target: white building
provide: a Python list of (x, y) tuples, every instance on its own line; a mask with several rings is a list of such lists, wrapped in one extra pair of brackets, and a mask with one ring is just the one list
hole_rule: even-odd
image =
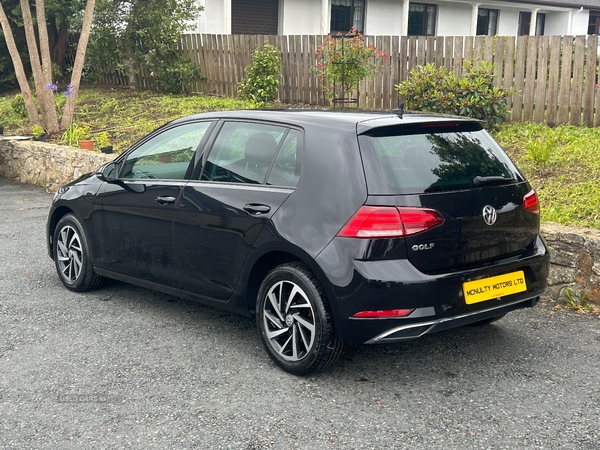
[(214, 34), (246, 34), (321, 35), (339, 32), (347, 32), (352, 26), (365, 35), (431, 35), (438, 36), (513, 35), (575, 35), (598, 34), (600, 26), (600, 0), (531, 0), (526, 2), (503, 0), (412, 1), (408, 0), (197, 0), (205, 9), (198, 19), (196, 32)]

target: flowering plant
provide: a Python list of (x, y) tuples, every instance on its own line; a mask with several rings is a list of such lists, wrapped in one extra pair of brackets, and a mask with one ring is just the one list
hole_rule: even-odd
[[(54, 102), (55, 106), (59, 114), (62, 115), (65, 106), (68, 101), (73, 101), (74, 92), (75, 86), (74, 84), (67, 84), (65, 91), (62, 92), (62, 96), (54, 96)], [(55, 95), (58, 91), (58, 87), (56, 83), (51, 82), (46, 85), (46, 90), (50, 91)]]
[(335, 89), (341, 89), (343, 97), (357, 89), (361, 81), (370, 76), (372, 77), (380, 71), (383, 63), (387, 60), (387, 53), (377, 50), (373, 44), (366, 45), (364, 36), (357, 33), (353, 26), (346, 36), (339, 34), (335, 37), (327, 37), (317, 49), (316, 54), (320, 60), (317, 64), (315, 71), (319, 78), (326, 81), (324, 89), (332, 98), (335, 94)]
[[(76, 86), (73, 84), (68, 84), (65, 91), (62, 93), (64, 97), (72, 97), (74, 94), (73, 90)], [(57, 93), (58, 89), (57, 85), (51, 82), (46, 85), (46, 89), (52, 91), (53, 93)]]

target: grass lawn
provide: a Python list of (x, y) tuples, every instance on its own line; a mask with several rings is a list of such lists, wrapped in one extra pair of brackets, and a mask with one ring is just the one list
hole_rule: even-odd
[[(568, 225), (576, 225), (600, 229), (600, 129), (565, 126), (550, 128), (545, 125), (526, 123), (505, 125), (493, 135), (507, 151), (539, 194), (542, 208), (542, 219)], [(102, 132), (107, 132), (116, 152), (123, 151), (140, 138), (165, 123), (183, 115), (207, 111), (250, 108), (250, 103), (234, 99), (196, 95), (171, 95), (145, 91), (132, 91), (123, 88), (102, 86), (84, 86), (80, 91), (74, 122), (90, 126), (92, 138)], [(5, 134), (28, 134), (31, 130), (27, 119), (16, 113), (11, 104), (16, 92), (0, 95), (0, 125), (4, 125)], [(61, 136), (55, 136), (52, 142), (60, 143)], [(57, 96), (57, 101), (64, 101), (64, 97)]]
[(566, 225), (575, 225), (600, 229), (600, 128), (565, 126), (553, 128), (540, 124), (505, 124), (494, 136), (516, 163), (539, 194), (543, 220), (556, 222)]
[[(250, 104), (246, 102), (227, 98), (197, 95), (179, 95), (163, 94), (150, 91), (132, 91), (123, 87), (97, 86), (84, 86), (80, 90), (75, 110), (74, 123), (90, 125), (92, 138), (102, 132), (107, 132), (115, 151), (119, 153), (125, 150), (139, 139), (160, 126), (172, 120), (185, 115), (209, 111), (250, 108)], [(18, 115), (10, 105), (16, 92), (0, 95), (0, 125), (4, 124), (5, 134), (30, 134), (30, 127), (28, 119)], [(51, 142), (60, 143), (61, 135), (50, 139)], [(56, 97), (57, 102), (64, 102), (64, 98), (58, 93)]]

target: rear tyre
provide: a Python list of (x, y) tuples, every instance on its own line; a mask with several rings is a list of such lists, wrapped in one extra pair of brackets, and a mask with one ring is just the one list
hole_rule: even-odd
[(305, 376), (327, 368), (334, 364), (344, 352), (344, 345), (339, 342), (334, 332), (333, 321), (328, 301), (319, 282), (306, 266), (300, 263), (291, 263), (278, 266), (269, 273), (262, 282), (257, 299), (256, 317), (257, 325), (264, 347), (273, 361), (285, 371), (295, 375)]
[(53, 244), (53, 254), (57, 272), (61, 281), (68, 289), (79, 292), (83, 292), (98, 288), (101, 284), (104, 278), (94, 272), (90, 259), (89, 244), (82, 225), (76, 217), (71, 214), (66, 214), (58, 223), (54, 233)]
[(497, 316), (486, 319), (468, 324), (471, 326), (481, 326), (493, 323), (503, 318), (506, 314), (502, 314)]

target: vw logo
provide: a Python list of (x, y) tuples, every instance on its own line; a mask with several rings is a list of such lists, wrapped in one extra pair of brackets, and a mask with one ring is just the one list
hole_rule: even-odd
[(486, 224), (490, 226), (494, 224), (495, 223), (497, 218), (497, 214), (496, 210), (492, 206), (488, 205), (483, 208), (483, 218)]

